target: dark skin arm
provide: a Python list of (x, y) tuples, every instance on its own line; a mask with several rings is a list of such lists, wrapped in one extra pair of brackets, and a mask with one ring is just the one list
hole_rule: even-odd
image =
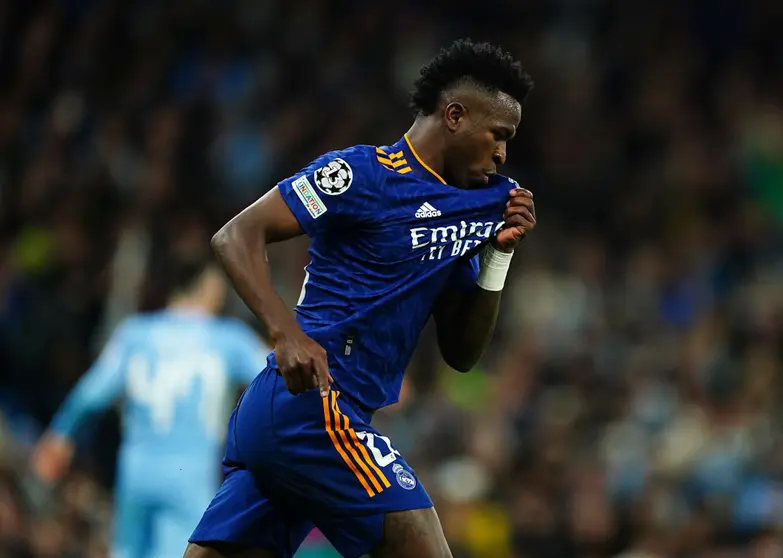
[(276, 292), (273, 286), (269, 265), (266, 256), (266, 246), (271, 243), (283, 241), (304, 234), (299, 223), (283, 199), (278, 189), (274, 189), (241, 212), (225, 225), (213, 236), (211, 244), (217, 259), (225, 271), (236, 291), (245, 303), (265, 325), (274, 345), (277, 364), (290, 392), (297, 394), (318, 386), (323, 396), (327, 395), (331, 380), (326, 352), (320, 345), (303, 333), (294, 316)]
[[(436, 324), (438, 344), (445, 362), (451, 367), (460, 372), (467, 372), (475, 366), (486, 348), (493, 334), (498, 314), (502, 291), (487, 291), (476, 285), (469, 292), (459, 292), (453, 289), (445, 289), (437, 300), (433, 313)], [(511, 253), (528, 231), (535, 229), (536, 221), (532, 192), (519, 188), (510, 192), (510, 199), (504, 214), (505, 226), (493, 241), (493, 246), (500, 251)]]
[(446, 289), (440, 295), (433, 313), (435, 319), (438, 344), (444, 360), (450, 367), (460, 372), (469, 372), (481, 357), (493, 334), (498, 314), (502, 291), (493, 292), (482, 289), (476, 285), (471, 292), (459, 292), (453, 289)]

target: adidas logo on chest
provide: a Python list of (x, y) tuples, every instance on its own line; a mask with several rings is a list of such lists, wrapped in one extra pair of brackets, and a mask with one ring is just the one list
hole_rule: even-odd
[(415, 217), (420, 219), (427, 218), (438, 217), (442, 215), (442, 212), (426, 201), (415, 213)]

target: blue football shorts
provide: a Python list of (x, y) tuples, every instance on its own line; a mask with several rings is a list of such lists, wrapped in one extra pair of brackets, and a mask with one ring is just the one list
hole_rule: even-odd
[(229, 421), (224, 466), (225, 480), (190, 538), (190, 542), (224, 542), (241, 547), (269, 549), (286, 558), (291, 558), (313, 527), (317, 526), (339, 553), (348, 558), (359, 558), (382, 541), (384, 517), (389, 512), (432, 507), (432, 501), (415, 474), (389, 440), (370, 425), (371, 416), (336, 388), (324, 399), (316, 389), (294, 396), (287, 391), (283, 379), (275, 369), (266, 368), (251, 384), (242, 396)]

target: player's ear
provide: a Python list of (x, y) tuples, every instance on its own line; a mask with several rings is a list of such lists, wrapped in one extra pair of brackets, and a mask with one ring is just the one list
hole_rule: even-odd
[(444, 116), (447, 127), (452, 132), (458, 131), (466, 115), (466, 108), (461, 103), (453, 102), (447, 105), (444, 111)]

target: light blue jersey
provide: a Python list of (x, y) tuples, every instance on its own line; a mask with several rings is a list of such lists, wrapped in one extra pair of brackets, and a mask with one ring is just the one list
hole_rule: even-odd
[(220, 463), (226, 421), (234, 402), (232, 396), (240, 385), (249, 383), (264, 366), (268, 350), (248, 327), (236, 320), (211, 316), (190, 311), (168, 310), (130, 317), (116, 329), (97, 361), (81, 379), (53, 420), (52, 431), (70, 438), (88, 415), (105, 409), (113, 403), (122, 401), (122, 440), (118, 462), (117, 510), (113, 558), (168, 558), (182, 555), (188, 537), (221, 482)]

